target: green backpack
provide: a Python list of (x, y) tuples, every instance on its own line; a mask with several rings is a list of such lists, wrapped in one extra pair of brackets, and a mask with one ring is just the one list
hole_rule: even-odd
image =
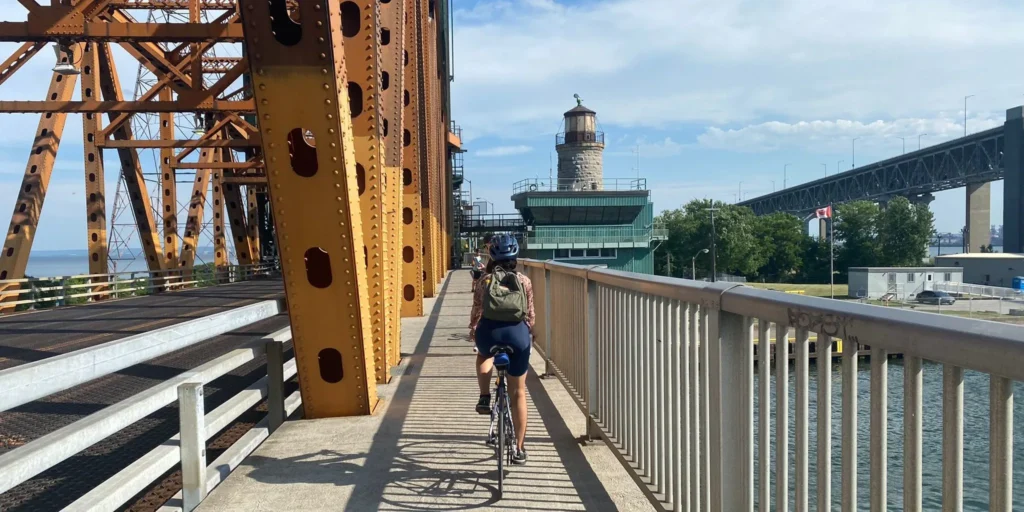
[(526, 317), (527, 299), (517, 272), (509, 272), (499, 267), (495, 267), (486, 291), (483, 302), (483, 317), (490, 320), (506, 322), (522, 322)]

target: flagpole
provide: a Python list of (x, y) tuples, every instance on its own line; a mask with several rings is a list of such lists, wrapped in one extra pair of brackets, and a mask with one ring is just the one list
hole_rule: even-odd
[(830, 294), (832, 299), (834, 299), (834, 212), (832, 204), (830, 202), (829, 211), (829, 227), (830, 249)]

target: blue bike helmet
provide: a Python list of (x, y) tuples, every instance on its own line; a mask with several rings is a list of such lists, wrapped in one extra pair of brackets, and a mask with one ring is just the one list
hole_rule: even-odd
[(513, 237), (507, 234), (499, 234), (492, 237), (490, 242), (489, 253), (490, 259), (494, 261), (506, 261), (516, 259), (519, 253), (519, 245), (517, 240)]

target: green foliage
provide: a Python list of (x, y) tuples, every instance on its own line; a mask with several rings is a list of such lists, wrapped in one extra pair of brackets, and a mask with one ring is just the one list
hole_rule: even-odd
[(933, 226), (934, 217), (926, 204), (911, 204), (909, 200), (903, 197), (897, 197), (892, 199), (878, 217), (878, 242), (881, 262), (881, 266), (920, 266), (928, 254), (927, 249), (934, 231)]
[[(655, 254), (656, 273), (667, 276), (668, 255), (672, 256), (672, 277), (689, 277), (693, 256), (705, 248), (711, 249), (712, 232), (710, 212), (706, 210), (712, 207), (711, 200), (694, 200), (677, 210), (663, 212), (656, 220), (656, 224), (663, 225), (669, 232), (668, 239)], [(749, 208), (715, 202), (715, 233), (717, 253), (717, 272), (744, 275), (756, 274), (767, 259), (762, 244), (757, 242), (755, 230), (756, 218)], [(701, 277), (709, 276), (711, 269), (711, 254), (699, 254), (696, 259), (697, 275)]]
[(856, 201), (840, 205), (835, 208), (835, 216), (833, 229), (837, 244), (836, 250), (837, 268), (844, 276), (849, 267), (860, 267), (879, 266), (881, 261), (877, 227), (880, 213), (880, 209), (876, 203), (868, 201)]
[(803, 263), (795, 282), (804, 283), (826, 283), (830, 282), (830, 274), (831, 270), (830, 261), (830, 243), (826, 240), (821, 240), (809, 237), (805, 237), (801, 247), (801, 259)]
[(810, 238), (805, 235), (801, 220), (793, 215), (781, 212), (777, 212), (772, 214), (756, 218), (754, 229), (756, 242), (762, 246), (765, 257), (765, 261), (758, 272), (760, 279), (771, 282), (787, 282), (793, 279), (799, 272), (804, 262), (805, 245)]

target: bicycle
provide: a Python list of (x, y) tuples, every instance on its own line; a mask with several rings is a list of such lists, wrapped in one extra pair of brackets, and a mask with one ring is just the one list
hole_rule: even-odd
[[(497, 382), (494, 395), (495, 401), (492, 407), (488, 439), (487, 444), (495, 446), (498, 463), (498, 494), (499, 500), (503, 495), (504, 464), (511, 464), (515, 453), (515, 433), (507, 391), (506, 372), (510, 361), (508, 355), (513, 351), (511, 347), (505, 346), (494, 346), (490, 352), (494, 357), (494, 366), (497, 371)], [(495, 433), (496, 425), (499, 421), (501, 424)]]

